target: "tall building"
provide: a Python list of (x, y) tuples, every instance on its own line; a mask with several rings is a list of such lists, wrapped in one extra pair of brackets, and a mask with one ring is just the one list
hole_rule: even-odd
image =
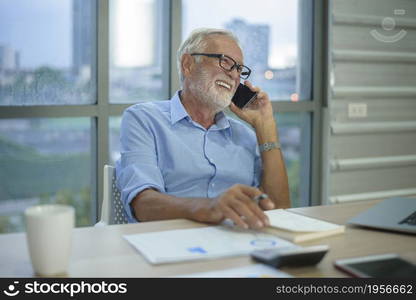
[(265, 90), (275, 99), (290, 99), (291, 95), (296, 92), (296, 67), (278, 68), (272, 68), (269, 66), (270, 44), (270, 26), (262, 24), (251, 24), (241, 19), (234, 19), (225, 25), (226, 29), (231, 31), (239, 38), (244, 54), (244, 64), (251, 68), (252, 72), (249, 80), (256, 85), (260, 86)]
[(239, 19), (233, 19), (231, 22), (227, 23), (225, 27), (229, 30), (233, 32), (239, 39), (242, 47), (245, 54), (245, 59), (244, 61), (245, 65), (249, 66), (252, 70), (256, 70), (256, 72), (262, 73), (268, 69), (269, 48), (270, 30), (270, 26), (261, 24), (251, 24), (247, 23), (243, 20)]
[(95, 59), (93, 54), (95, 50), (96, 36), (95, 32), (96, 12), (96, 6), (97, 4), (95, 0), (73, 0), (73, 14), (72, 18), (73, 32), (72, 36), (73, 48), (72, 58), (73, 64), (73, 75), (77, 77), (91, 77), (91, 69), (94, 69)]
[(20, 57), (19, 52), (14, 50), (14, 49), (4, 45), (0, 45), (0, 71), (15, 71), (19, 69), (20, 65)]

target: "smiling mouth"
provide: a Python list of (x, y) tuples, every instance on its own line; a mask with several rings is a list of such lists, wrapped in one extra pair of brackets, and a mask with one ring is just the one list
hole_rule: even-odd
[(223, 81), (217, 80), (215, 83), (220, 86), (224, 88), (225, 88), (230, 91), (231, 89), (231, 85)]

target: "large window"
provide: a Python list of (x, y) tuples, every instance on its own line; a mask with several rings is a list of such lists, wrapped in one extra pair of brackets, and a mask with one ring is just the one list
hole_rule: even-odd
[(95, 39), (96, 35), (95, 18), (95, 1), (85, 0), (62, 0), (58, 1), (50, 0), (33, 1), (25, 0), (2, 0), (0, 4), (0, 105), (36, 105), (89, 104), (95, 102), (96, 86), (96, 71), (95, 62), (96, 56)]
[(30, 119), (14, 119), (0, 120), (0, 232), (17, 231), (23, 230), (22, 211), (29, 206), (42, 203), (53, 203), (70, 204), (76, 208), (76, 226), (90, 225), (91, 221), (91, 173), (92, 169), (91, 136), (91, 121), (87, 118), (32, 118)]
[[(299, 38), (298, 34), (300, 21), (298, 17), (299, 12), (298, 1), (274, 0), (262, 0), (255, 3), (250, 0), (231, 0), (227, 1), (217, 0), (206, 1), (194, 0), (183, 0), (183, 37), (188, 36), (193, 29), (200, 27), (206, 27), (223, 28), (233, 31), (239, 39), (244, 53), (244, 64), (250, 67), (253, 71), (249, 80), (265, 89), (273, 100), (289, 100), (294, 101), (310, 99), (310, 89), (307, 93), (300, 89), (300, 82), (310, 80), (310, 76), (303, 78), (299, 71), (310, 72), (310, 64), (299, 59), (298, 42)], [(312, 45), (305, 45), (310, 49)]]
[[(102, 197), (104, 164), (114, 164), (119, 156), (119, 136), (121, 113), (130, 105), (137, 102), (168, 99), (179, 85), (176, 67), (176, 51), (185, 36), (193, 29), (199, 27), (219, 27), (231, 29), (239, 37), (245, 52), (245, 63), (253, 69), (252, 82), (267, 91), (271, 97), (278, 122), (280, 137), (288, 171), (293, 206), (304, 206), (310, 204), (317, 181), (311, 174), (319, 159), (316, 155), (320, 149), (312, 141), (319, 140), (317, 126), (320, 120), (320, 104), (319, 81), (312, 81), (313, 38), (313, 18), (321, 8), (315, 9), (312, 0), (287, 1), (279, 0), (259, 0), (255, 3), (247, 0), (213, 1), (188, 0), (1, 0), (0, 5), (0, 232), (23, 231), (23, 214), (25, 207), (38, 203), (68, 203), (76, 207), (77, 227), (96, 223)], [(314, 70), (321, 65), (314, 61)]]
[(165, 12), (168, 6), (167, 1), (155, 0), (110, 0), (110, 103), (135, 103), (142, 101), (169, 99), (169, 50), (168, 46), (169, 36), (167, 31), (168, 19)]
[(90, 225), (95, 218), (96, 179), (95, 162), (96, 121), (92, 112), (78, 113), (84, 109), (78, 107), (91, 105), (97, 103), (97, 52), (96, 43), (97, 39), (96, 20), (97, 6), (95, 0), (43, 0), (39, 1), (21, 0), (2, 0), (0, 4), (0, 203), (0, 232), (22, 231), (24, 227), (22, 213), (26, 207), (40, 203), (65, 203), (74, 206), (76, 210), (76, 226)]
[(120, 157), (120, 133), (121, 121), (121, 117), (111, 117), (109, 123), (109, 145), (110, 159), (109, 157), (110, 164), (114, 165), (116, 162)]

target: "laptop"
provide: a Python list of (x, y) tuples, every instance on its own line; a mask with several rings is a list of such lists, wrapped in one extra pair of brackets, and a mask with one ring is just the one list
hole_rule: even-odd
[(416, 198), (389, 198), (375, 205), (369, 209), (350, 219), (347, 224), (349, 224), (387, 230), (404, 232), (416, 234)]

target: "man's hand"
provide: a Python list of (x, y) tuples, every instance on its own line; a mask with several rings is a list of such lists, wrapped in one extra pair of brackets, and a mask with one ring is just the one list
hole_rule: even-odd
[(258, 92), (257, 97), (255, 101), (247, 107), (243, 109), (238, 108), (233, 102), (230, 106), (231, 111), (237, 115), (237, 116), (251, 125), (255, 128), (262, 125), (265, 122), (273, 122), (274, 120), (272, 105), (268, 95), (266, 92), (261, 91), (261, 89), (252, 85), (248, 80), (243, 83), (248, 86), (253, 92)]
[(258, 205), (253, 199), (253, 198), (262, 194), (260, 190), (256, 188), (240, 184), (236, 184), (215, 199), (211, 199), (210, 208), (208, 211), (213, 214), (205, 221), (216, 223), (221, 221), (226, 218), (230, 219), (238, 226), (245, 229), (252, 228), (258, 229), (269, 225), (269, 221), (262, 209), (273, 209), (275, 204), (268, 198), (262, 199)]
[(216, 198), (180, 198), (162, 193), (152, 189), (147, 189), (138, 194), (131, 203), (136, 219), (142, 221), (163, 220), (167, 219), (184, 218), (200, 222), (218, 224), (228, 217), (237, 225), (243, 228), (261, 228), (268, 225), (268, 219), (262, 210), (272, 209), (275, 207), (271, 199), (267, 198), (260, 200), (259, 205), (252, 199), (264, 193), (256, 188), (240, 184), (236, 184)]

